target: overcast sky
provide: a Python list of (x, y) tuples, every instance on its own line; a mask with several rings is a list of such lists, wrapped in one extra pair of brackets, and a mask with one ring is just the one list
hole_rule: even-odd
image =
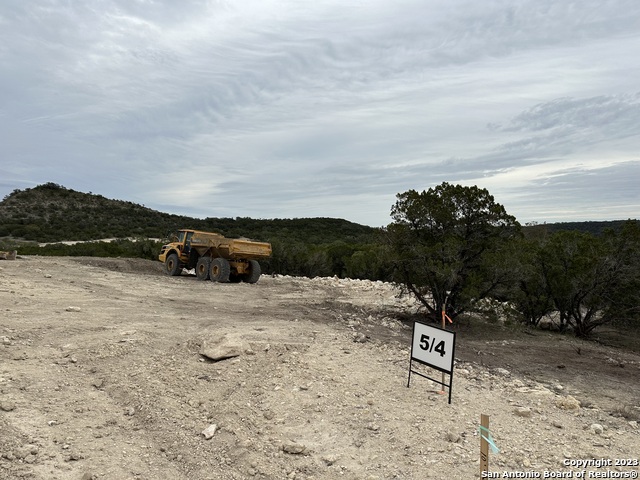
[(388, 225), (396, 193), (412, 189), (422, 191), (445, 181), (486, 188), (520, 223), (640, 218), (640, 1), (636, 0), (421, 0), (1, 0), (0, 5), (0, 196), (46, 182), (142, 204), (157, 210), (200, 217), (247, 217), (260, 218), (335, 217), (373, 226)]

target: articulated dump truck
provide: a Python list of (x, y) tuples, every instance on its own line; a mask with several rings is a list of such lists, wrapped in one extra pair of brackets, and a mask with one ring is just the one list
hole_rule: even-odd
[(177, 240), (162, 246), (159, 260), (164, 263), (166, 274), (176, 276), (182, 273), (183, 268), (194, 269), (199, 280), (210, 280), (216, 282), (240, 282), (255, 283), (260, 279), (261, 269), (258, 260), (267, 258), (271, 256), (272, 250), (269, 243), (240, 239), (229, 239), (217, 233), (183, 229), (178, 231)]

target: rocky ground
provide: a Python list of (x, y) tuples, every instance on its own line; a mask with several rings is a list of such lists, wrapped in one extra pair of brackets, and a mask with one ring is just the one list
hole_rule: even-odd
[[(639, 466), (622, 464), (629, 458), (633, 465), (640, 456), (640, 356), (557, 334), (474, 321), (457, 322), (456, 363), (451, 406), (437, 384), (415, 375), (407, 389), (413, 302), (397, 299), (392, 285), (348, 280), (264, 277), (256, 285), (198, 282), (194, 276), (164, 277), (159, 263), (139, 260), (24, 257), (0, 263), (0, 479), (425, 479), (479, 479), (479, 415), (490, 415), (490, 430), (500, 452), (489, 454), (491, 472), (520, 472), (528, 478), (580, 478), (636, 478)], [(222, 341), (239, 355), (216, 362), (203, 355)], [(611, 459), (611, 465), (578, 466), (578, 460)]]

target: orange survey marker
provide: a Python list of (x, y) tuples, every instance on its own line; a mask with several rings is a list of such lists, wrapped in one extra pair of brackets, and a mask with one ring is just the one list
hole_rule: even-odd
[[(446, 324), (445, 319), (447, 319), (451, 325), (452, 321), (451, 319), (446, 313), (446, 300), (444, 305), (443, 303), (442, 310), (442, 329), (446, 329)], [(445, 383), (445, 375), (443, 371), (442, 377), (442, 381), (440, 382), (443, 386), (443, 388), (437, 393), (444, 395), (445, 393), (444, 387)]]

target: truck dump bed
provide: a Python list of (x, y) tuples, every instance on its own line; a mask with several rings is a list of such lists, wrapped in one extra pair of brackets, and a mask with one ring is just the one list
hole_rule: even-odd
[(270, 257), (272, 252), (270, 243), (252, 241), (243, 239), (230, 239), (218, 234), (206, 232), (195, 231), (191, 240), (191, 247), (199, 250), (212, 248), (216, 250), (221, 257), (231, 259), (261, 259)]

